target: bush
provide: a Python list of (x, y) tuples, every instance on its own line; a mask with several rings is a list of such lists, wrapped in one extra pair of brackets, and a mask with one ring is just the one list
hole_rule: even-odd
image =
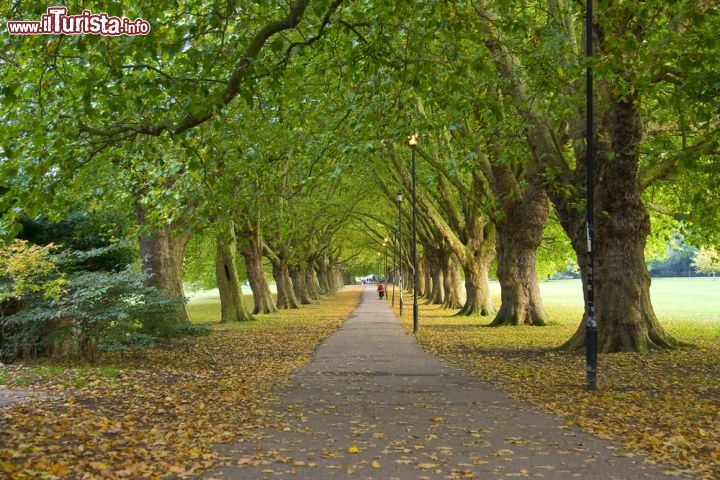
[(26, 308), (3, 318), (6, 334), (2, 340), (6, 348), (13, 347), (24, 355), (41, 354), (63, 356), (79, 355), (90, 361), (94, 361), (98, 353), (104, 351), (140, 351), (152, 345), (154, 336), (178, 334), (184, 329), (169, 325), (159, 328), (163, 320), (183, 307), (182, 301), (168, 297), (158, 288), (143, 286), (144, 275), (129, 267), (117, 272), (74, 270), (79, 265), (83, 265), (94, 255), (105, 255), (108, 247), (77, 253), (65, 253), (52, 257), (56, 266), (62, 266), (68, 273), (63, 285), (62, 293), (54, 296), (41, 295), (34, 291), (26, 289), (22, 299)]

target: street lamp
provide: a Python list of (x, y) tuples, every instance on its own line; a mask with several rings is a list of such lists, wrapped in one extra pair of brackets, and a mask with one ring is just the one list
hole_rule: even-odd
[(379, 284), (382, 280), (381, 279), (382, 275), (381, 264), (381, 255), (383, 255), (379, 252), (377, 252), (377, 266), (378, 278), (378, 282)]
[(397, 191), (396, 198), (398, 206), (398, 238), (399, 250), (398, 273), (398, 279), (399, 301), (399, 313), (401, 317), (403, 314), (403, 308), (402, 285), (402, 250), (401, 227), (401, 203), (403, 199), (403, 195), (402, 191)]
[(598, 325), (595, 318), (594, 291), (594, 262), (592, 246), (593, 240), (593, 234), (594, 158), (593, 93), (593, 80), (592, 69), (590, 60), (593, 55), (593, 24), (592, 20), (593, 14), (593, 2), (588, 0), (586, 10), (586, 57), (588, 61), (586, 72), (586, 177), (586, 226), (587, 248), (587, 285), (586, 328), (586, 382), (588, 390), (597, 390)]
[(412, 152), (412, 167), (411, 171), (412, 179), (412, 245), (413, 267), (413, 333), (417, 333), (418, 329), (418, 302), (417, 298), (418, 286), (417, 257), (416, 221), (416, 169), (415, 152), (417, 144), (417, 134), (413, 133), (409, 138), (408, 143)]
[(389, 240), (386, 236), (383, 241), (384, 257), (384, 273), (383, 271), (384, 280), (387, 287), (388, 278), (387, 259), (387, 248)]
[[(397, 282), (396, 268), (397, 264), (397, 250), (393, 248), (393, 282), (392, 293), (391, 306), (394, 307), (395, 301), (395, 286)], [(396, 242), (398, 238), (396, 234), (393, 236)]]

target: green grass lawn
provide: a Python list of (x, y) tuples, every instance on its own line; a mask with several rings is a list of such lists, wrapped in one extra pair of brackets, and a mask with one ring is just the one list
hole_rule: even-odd
[[(690, 321), (695, 322), (707, 322), (720, 324), (720, 279), (715, 279), (704, 277), (683, 278), (653, 278), (651, 286), (651, 294), (653, 306), (660, 321), (664, 323), (670, 323)], [(545, 307), (560, 308), (567, 312), (574, 310), (581, 314), (583, 310), (582, 286), (580, 280), (556, 280), (540, 282), (540, 287)], [(491, 288), (496, 300), (496, 306), (499, 306), (500, 285), (496, 282), (491, 282)]]
[[(189, 294), (188, 311), (193, 322), (201, 323), (218, 322), (221, 316), (220, 299), (217, 290), (211, 290)], [(244, 302), (248, 310), (252, 310), (254, 304), (252, 295), (247, 294), (243, 296)]]
[[(683, 278), (656, 278), (652, 280), (651, 295), (656, 314), (663, 324), (691, 323), (708, 323), (720, 325), (720, 279), (701, 277)], [(559, 309), (563, 311), (562, 318), (554, 318), (551, 320), (562, 322), (567, 319), (573, 322), (578, 321), (583, 309), (582, 285), (579, 279), (546, 281), (539, 283), (544, 303), (552, 315), (552, 310)], [(216, 290), (192, 294), (187, 307), (194, 322), (214, 322), (220, 320), (220, 308), (219, 297)], [(491, 289), (497, 306), (499, 306), (500, 292), (499, 282), (491, 282)], [(250, 310), (253, 305), (252, 295), (244, 295), (245, 303)]]

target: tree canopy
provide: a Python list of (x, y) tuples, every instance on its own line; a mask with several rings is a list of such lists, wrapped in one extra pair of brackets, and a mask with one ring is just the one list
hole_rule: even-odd
[[(166, 240), (140, 244), (141, 257), (164, 244), (177, 273), (185, 255), (197, 279), (216, 240), (233, 230), (256, 296), (263, 285), (252, 281), (263, 265), (278, 278), (292, 278), (289, 288), (309, 302), (313, 295), (297, 285), (317, 282), (317, 294), (330, 290), (340, 271), (371, 270), (386, 237), (393, 255), (402, 253), (399, 270), (410, 272), (410, 210), (394, 200), (398, 189), (411, 198), (409, 134), (419, 132), (416, 162), (419, 268), (425, 297), (442, 282), (447, 293), (462, 269), (465, 314), (497, 315), (493, 324), (544, 324), (546, 317), (535, 289), (538, 275), (565, 268), (572, 258), (586, 276), (584, 220), (585, 171), (584, 72), (592, 66), (597, 87), (596, 221), (599, 234), (598, 294), (619, 298), (616, 311), (600, 311), (602, 348), (608, 351), (674, 346), (657, 323), (646, 291), (649, 284), (644, 252), (680, 233), (697, 246), (720, 246), (717, 196), (720, 191), (720, 76), (712, 67), (719, 45), (720, 12), (707, 0), (627, 2), (609, 1), (598, 4), (592, 34), (599, 48), (588, 60), (582, 53), (584, 3), (565, 0), (458, 2), (388, 2), (329, 0), (186, 1), (166, 0), (124, 6), (86, 1), (82, 8), (128, 18), (142, 18), (152, 26), (147, 35), (1, 35), (0, 40), (0, 213), (0, 234), (6, 241), (18, 235), (22, 219), (47, 218), (60, 221), (82, 204), (137, 220), (127, 234)], [(3, 19), (39, 20), (45, 7), (12, 1), (0, 8)], [(503, 304), (497, 313), (487, 295), (487, 276), (497, 273), (503, 289)], [(638, 334), (625, 339), (612, 322), (627, 316), (638, 326)], [(255, 304), (256, 313), (272, 309), (272, 298)], [(70, 3), (69, 14), (79, 14), (80, 5)], [(570, 341), (568, 348), (582, 348), (582, 342)]]

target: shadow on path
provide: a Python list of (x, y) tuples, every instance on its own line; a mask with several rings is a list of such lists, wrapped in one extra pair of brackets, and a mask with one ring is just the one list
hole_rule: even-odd
[(259, 425), (245, 431), (241, 443), (218, 446), (218, 451), (230, 457), (229, 465), (204, 474), (205, 479), (398, 479), (502, 479), (520, 477), (555, 479), (657, 479), (672, 478), (653, 465), (643, 465), (643, 457), (630, 454), (622, 447), (563, 425), (562, 421), (531, 406), (511, 399), (504, 394), (421, 350), (413, 337), (406, 334), (386, 302), (379, 301), (373, 287), (365, 287), (361, 304), (346, 323), (321, 344), (311, 362), (294, 372), (289, 388), (268, 400), (265, 426)]

